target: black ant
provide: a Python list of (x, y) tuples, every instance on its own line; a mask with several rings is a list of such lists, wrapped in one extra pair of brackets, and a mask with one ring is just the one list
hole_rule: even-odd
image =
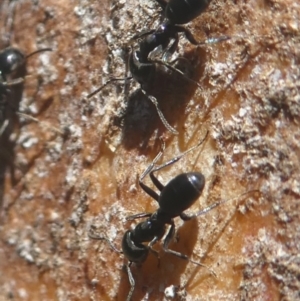
[(24, 79), (23, 78), (19, 78), (12, 80), (7, 78), (10, 76), (19, 71), (20, 69), (25, 67), (27, 59), (32, 56), (38, 53), (46, 51), (52, 51), (52, 48), (44, 48), (33, 52), (26, 56), (17, 48), (10, 47), (5, 49), (0, 52), (0, 126), (0, 136), (4, 131), (7, 124), (4, 120), (5, 111), (7, 103), (7, 99), (11, 92), (9, 88), (11, 86), (23, 83)]
[[(112, 248), (117, 252), (124, 255), (129, 262), (126, 266), (129, 280), (131, 287), (128, 295), (126, 301), (131, 300), (135, 285), (135, 282), (130, 267), (132, 263), (143, 263), (151, 252), (159, 259), (158, 253), (152, 248), (155, 243), (162, 239), (166, 232), (166, 225), (170, 226), (167, 234), (163, 242), (163, 247), (164, 251), (199, 266), (205, 267), (215, 276), (215, 272), (205, 265), (191, 259), (186, 255), (176, 251), (169, 249), (169, 245), (175, 233), (175, 229), (174, 218), (179, 216), (184, 222), (205, 214), (216, 207), (229, 201), (225, 200), (217, 202), (207, 207), (192, 215), (187, 215), (184, 211), (191, 207), (201, 195), (205, 185), (205, 176), (199, 172), (191, 172), (179, 174), (174, 178), (165, 186), (160, 182), (154, 174), (154, 172), (158, 171), (177, 162), (185, 155), (201, 145), (208, 135), (208, 131), (206, 135), (196, 146), (191, 148), (161, 165), (155, 167), (155, 164), (164, 152), (164, 144), (161, 150), (139, 179), (139, 183), (142, 189), (150, 196), (157, 201), (159, 208), (153, 213), (140, 213), (127, 217), (126, 220), (130, 221), (139, 218), (147, 218), (146, 220), (137, 224), (133, 230), (127, 230), (124, 235), (122, 241), (122, 251), (118, 250), (105, 235), (98, 235), (91, 232), (92, 228), (90, 230), (89, 237), (93, 239), (98, 239), (107, 241)], [(153, 183), (160, 192), (159, 194), (143, 183), (143, 179), (149, 174)], [(239, 197), (250, 192), (249, 191), (240, 195)], [(143, 244), (149, 242), (147, 246)]]
[[(9, 47), (14, 24), (15, 9), (16, 3), (15, 1), (8, 1), (7, 8), (6, 7), (8, 17), (5, 23), (5, 31), (0, 33), (7, 47), (0, 51), (0, 138), (5, 129), (9, 122), (9, 118), (5, 120), (5, 112), (8, 104), (13, 107), (14, 105), (8, 101), (8, 100), (11, 95), (11, 91), (9, 87), (24, 83), (24, 75), (28, 58), (38, 53), (46, 51), (52, 51), (52, 48), (43, 48), (26, 55), (22, 51), (17, 48), (13, 47)], [(11, 79), (17, 76), (17, 79)], [(19, 77), (21, 73), (22, 77)]]
[[(163, 0), (156, 0), (163, 9), (165, 18), (161, 25), (156, 30), (152, 30), (135, 35), (132, 39), (143, 38), (139, 43), (139, 50), (132, 50), (129, 56), (129, 69), (131, 73), (131, 77), (121, 79), (113, 78), (90, 94), (86, 97), (87, 99), (95, 95), (111, 82), (119, 80), (135, 79), (141, 85), (141, 91), (155, 106), (159, 116), (165, 127), (172, 133), (177, 135), (178, 133), (167, 121), (159, 107), (156, 99), (153, 95), (148, 95), (146, 91), (149, 84), (153, 79), (156, 69), (156, 64), (162, 65), (181, 75), (187, 80), (195, 84), (201, 88), (199, 84), (186, 76), (183, 72), (167, 63), (167, 58), (173, 54), (177, 48), (179, 40), (178, 33), (182, 32), (189, 41), (195, 45), (200, 45), (217, 42), (229, 39), (229, 37), (223, 37), (207, 40), (203, 42), (197, 42), (189, 30), (177, 24), (185, 24), (191, 21), (198, 16), (205, 10), (209, 3), (207, 0), (170, 0), (168, 3)], [(151, 58), (151, 53), (160, 46), (164, 52), (161, 60), (155, 60)], [(179, 58), (171, 63), (173, 63), (179, 60)], [(174, 39), (173, 43), (170, 42)]]
[[(174, 53), (178, 46), (179, 38), (178, 33), (183, 33), (186, 39), (192, 44), (197, 46), (206, 44), (215, 43), (230, 39), (228, 36), (225, 36), (217, 38), (213, 38), (200, 42), (197, 41), (189, 30), (181, 25), (188, 23), (197, 17), (203, 12), (205, 11), (210, 2), (209, 0), (171, 0), (167, 2), (164, 0), (155, 0), (161, 7), (163, 11), (164, 17), (163, 21), (156, 30), (151, 30), (137, 34), (132, 38), (135, 39), (147, 36), (145, 39), (140, 42), (139, 56), (141, 61), (146, 63), (149, 55), (153, 50), (160, 46), (163, 48), (164, 52), (162, 57), (163, 62), (166, 62), (168, 58)], [(174, 42), (170, 45), (171, 39)]]

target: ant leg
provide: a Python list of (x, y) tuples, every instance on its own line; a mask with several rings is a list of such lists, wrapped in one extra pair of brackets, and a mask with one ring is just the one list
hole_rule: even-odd
[(149, 250), (151, 251), (153, 255), (157, 258), (158, 262), (158, 268), (160, 265), (160, 260), (159, 253), (151, 247), (159, 240), (159, 237), (156, 236), (148, 245)]
[[(208, 135), (208, 130), (204, 138), (196, 145), (187, 150), (181, 154), (175, 157), (161, 165), (154, 167), (154, 165), (157, 160), (162, 154), (163, 150), (161, 150), (152, 163), (146, 170), (143, 174), (144, 178), (150, 171), (150, 177), (154, 185), (161, 191), (163, 190), (164, 186), (157, 178), (153, 173), (168, 166), (173, 164), (181, 159), (185, 155), (201, 145), (204, 142)], [(156, 200), (158, 201), (159, 197), (157, 193), (140, 181), (140, 185), (147, 194), (148, 194)]]
[(188, 77), (180, 70), (172, 66), (171, 65), (160, 60), (151, 60), (151, 62), (156, 63), (162, 65), (179, 74), (188, 81), (196, 85), (201, 89), (202, 89), (202, 86), (197, 82)]
[(182, 220), (187, 221), (191, 219), (205, 214), (215, 208), (219, 206), (220, 205), (233, 200), (238, 199), (247, 194), (254, 192), (261, 192), (258, 190), (252, 190), (245, 192), (239, 195), (238, 196), (231, 199), (225, 200), (220, 201), (213, 204), (201, 210), (195, 214), (191, 215), (188, 215), (184, 213), (182, 213), (179, 215)]
[(142, 181), (147, 174), (150, 173), (150, 177), (154, 185), (155, 185), (161, 192), (164, 187), (164, 186), (157, 178), (153, 173), (168, 166), (173, 164), (178, 161), (184, 156), (198, 147), (205, 141), (207, 137), (209, 132), (207, 131), (203, 139), (196, 145), (187, 150), (181, 154), (175, 157), (163, 164), (156, 167), (154, 167), (155, 164), (161, 156), (165, 148), (165, 144), (162, 144), (162, 148), (161, 150), (152, 162), (144, 172), (140, 178), (139, 183), (143, 190), (154, 199), (158, 202), (159, 196), (159, 195), (149, 187), (145, 185)]
[(96, 89), (96, 90), (89, 94), (84, 98), (86, 100), (92, 97), (97, 94), (104, 88), (111, 83), (115, 81), (120, 81), (124, 80), (124, 81), (132, 79), (132, 77), (128, 77), (124, 78), (112, 78), (110, 79), (104, 84), (100, 87)]
[(174, 42), (165, 50), (162, 57), (162, 61), (166, 63), (167, 63), (169, 57), (171, 57), (173, 53), (174, 53), (178, 46), (179, 38), (178, 34), (176, 34)]
[(159, 107), (156, 98), (152, 96), (147, 94), (143, 89), (141, 89), (142, 93), (148, 98), (151, 100), (151, 101), (155, 106), (158, 114), (162, 122), (166, 128), (168, 130), (175, 135), (176, 135), (180, 134), (168, 123)]
[(207, 131), (204, 137), (199, 143), (192, 147), (187, 150), (179, 155), (166, 162), (165, 163), (154, 168), (152, 170), (150, 174), (150, 176), (155, 172), (160, 170), (175, 163), (175, 162), (179, 161), (179, 160), (190, 152), (199, 147), (206, 139), (208, 135), (209, 131)]
[(182, 213), (179, 215), (182, 220), (187, 221), (192, 219), (201, 215), (203, 215), (220, 205), (228, 201), (228, 200), (224, 201), (217, 202), (213, 204), (212, 205), (207, 207), (195, 214), (189, 215)]
[[(157, 188), (161, 191), (164, 187), (156, 178), (151, 175), (151, 171), (154, 167), (155, 163), (159, 160), (163, 153), (165, 149), (165, 143), (161, 138), (161, 143), (162, 143), (160, 152), (158, 153), (152, 162), (146, 169), (142, 174), (139, 180), (139, 183), (142, 189), (155, 200), (158, 201), (159, 197), (159, 195), (153, 190), (142, 182), (142, 181), (150, 172), (150, 176), (152, 181)], [(150, 213), (149, 217), (151, 215)]]
[(153, 160), (152, 162), (146, 169), (142, 174), (140, 177), (139, 182), (143, 182), (141, 181), (150, 173), (154, 166), (157, 161), (159, 160), (163, 153), (165, 149), (165, 143), (163, 139), (161, 139), (161, 149), (160, 151)]
[(138, 218), (150, 217), (153, 213), (140, 213), (126, 217), (127, 222), (128, 221), (131, 221)]
[[(5, 120), (1, 126), (0, 129), (0, 138), (8, 126), (9, 124), (9, 120)], [(0, 122), (2, 117), (1, 113), (0, 111)]]
[(174, 64), (178, 61), (184, 61), (185, 63), (185, 64), (189, 65), (189, 68), (193, 67), (192, 66), (189, 60), (184, 57), (179, 57), (169, 62), (170, 64)]
[(231, 37), (227, 36), (222, 36), (220, 37), (214, 38), (210, 38), (204, 41), (200, 42), (197, 44), (198, 46), (201, 45), (212, 44), (217, 43), (231, 39)]
[(180, 32), (184, 34), (186, 38), (190, 43), (194, 45), (198, 45), (198, 41), (196, 41), (196, 40), (190, 31), (186, 28), (182, 26), (178, 25), (174, 25), (174, 29), (176, 32)]
[(189, 258), (188, 256), (176, 251), (172, 250), (168, 248), (169, 244), (175, 233), (175, 225), (173, 220), (172, 220), (170, 229), (164, 241), (163, 246), (164, 251), (180, 258), (191, 262), (196, 265), (203, 267), (204, 267), (209, 270), (211, 274), (213, 274), (216, 278), (216, 275), (214, 271), (212, 269), (205, 265), (201, 263), (195, 261)]
[(180, 70), (172, 66), (171, 64), (181, 59), (182, 60), (184, 60), (189, 63), (187, 59), (183, 58), (178, 58), (168, 63), (169, 58), (170, 58), (177, 48), (178, 46), (179, 39), (178, 34), (176, 34), (174, 42), (164, 51), (162, 56), (162, 60), (158, 60), (152, 59), (151, 53), (149, 56), (149, 60), (155, 63), (160, 64), (164, 66), (174, 72), (179, 74), (185, 78), (188, 81), (196, 85), (200, 88), (202, 88), (202, 86), (197, 82), (193, 80), (187, 76)]
[(191, 44), (196, 45), (200, 45), (216, 43), (223, 41), (229, 40), (231, 38), (228, 36), (222, 36), (218, 38), (211, 38), (206, 40), (202, 42), (198, 42), (194, 37), (190, 31), (186, 28), (182, 26), (178, 25), (174, 25), (174, 28), (176, 32), (180, 32), (184, 34), (186, 38)]
[(153, 173), (154, 172), (150, 172), (150, 177), (154, 185), (161, 191), (163, 190), (165, 186), (159, 181)]
[(123, 252), (115, 247), (111, 241), (110, 241), (108, 237), (103, 234), (95, 234), (94, 231), (95, 230), (93, 226), (91, 226), (89, 230), (88, 236), (92, 239), (99, 240), (105, 240), (114, 251), (120, 254), (123, 254)]
[(133, 36), (130, 40), (131, 41), (133, 41), (137, 39), (142, 38), (148, 35), (152, 34), (157, 30), (146, 30), (148, 31), (143, 31)]
[(131, 287), (126, 299), (126, 301), (130, 301), (133, 294), (133, 293), (135, 286), (135, 281), (132, 274), (130, 267), (132, 263), (131, 261), (130, 263), (126, 265), (126, 269), (127, 271), (128, 277), (130, 284)]
[(139, 183), (142, 189), (150, 196), (155, 200), (158, 202), (159, 196), (156, 192), (142, 182), (140, 181)]
[[(151, 172), (154, 167), (155, 163), (159, 160), (163, 153), (165, 149), (165, 143), (161, 138), (161, 143), (162, 143), (160, 152), (157, 155), (152, 162), (148, 167), (143, 173), (141, 177), (140, 178), (140, 183), (141, 185), (141, 181), (145, 178), (144, 177), (150, 173), (150, 177), (154, 185), (161, 191), (163, 190), (164, 186)], [(143, 182), (142, 185), (144, 185)]]
[(18, 78), (16, 79), (11, 80), (4, 82), (2, 82), (1, 85), (8, 87), (20, 84), (24, 82), (24, 78)]

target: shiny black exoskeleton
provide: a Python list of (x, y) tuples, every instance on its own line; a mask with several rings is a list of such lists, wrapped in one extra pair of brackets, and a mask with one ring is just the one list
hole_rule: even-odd
[(3, 123), (5, 113), (4, 112), (6, 107), (7, 99), (8, 96), (10, 92), (9, 88), (9, 83), (7, 83), (7, 79), (10, 74), (17, 70), (20, 65), (24, 64), (25, 58), (24, 54), (22, 52), (15, 48), (8, 48), (0, 52), (0, 135), (3, 130), (2, 125), (2, 121)]
[[(207, 7), (210, 1), (211, 0), (170, 0), (168, 3), (164, 0), (154, 0), (159, 3), (163, 10), (164, 17), (163, 21), (156, 30), (152, 30), (136, 35), (135, 38), (146, 37), (139, 43), (139, 51), (140, 61), (146, 62), (150, 53), (160, 45), (165, 51), (163, 57), (163, 61), (166, 61), (167, 57), (175, 51), (178, 45), (179, 37), (178, 33), (183, 33), (189, 42), (195, 45), (199, 45), (206, 42), (197, 42), (196, 40), (188, 29), (180, 25), (190, 22), (202, 13)], [(175, 41), (170, 45), (171, 40)]]
[[(175, 233), (175, 227), (174, 218), (178, 216), (185, 221), (189, 220), (205, 213), (220, 205), (222, 202), (216, 203), (192, 215), (185, 214), (184, 211), (192, 206), (202, 193), (205, 185), (205, 177), (199, 172), (192, 172), (180, 174), (174, 178), (165, 186), (160, 182), (153, 173), (168, 166), (176, 162), (189, 152), (193, 150), (201, 144), (206, 139), (207, 134), (204, 139), (197, 145), (188, 150), (182, 154), (159, 166), (154, 167), (155, 163), (161, 157), (163, 150), (158, 154), (150, 166), (146, 170), (141, 177), (139, 183), (142, 189), (150, 196), (158, 202), (159, 207), (155, 213), (142, 213), (127, 217), (127, 220), (132, 220), (138, 218), (148, 218), (144, 221), (138, 223), (134, 229), (125, 232), (122, 242), (122, 251), (129, 262), (127, 270), (131, 286), (131, 289), (126, 300), (130, 301), (135, 285), (134, 280), (130, 270), (131, 263), (141, 263), (145, 261), (150, 252), (158, 257), (158, 253), (152, 248), (154, 244), (160, 240), (164, 235), (168, 225), (170, 227), (163, 243), (163, 248), (165, 252), (172, 254), (182, 259), (187, 260), (197, 265), (205, 267), (209, 269), (211, 273), (215, 275), (213, 271), (206, 266), (189, 258), (188, 256), (176, 251), (169, 249), (169, 244)], [(141, 181), (149, 174), (153, 183), (160, 192), (160, 195)], [(149, 242), (147, 246), (143, 244)]]
[(164, 10), (164, 15), (169, 24), (185, 24), (191, 21), (202, 13), (206, 9), (209, 4), (211, 0), (171, 0), (167, 3), (163, 0), (155, 0), (160, 4)]
[[(136, 218), (147, 217), (147, 219), (139, 224), (132, 230), (127, 231), (123, 237), (122, 246), (123, 252), (130, 262), (142, 263), (146, 258), (149, 251), (153, 245), (165, 235), (166, 225), (172, 225), (164, 242), (164, 250), (167, 252), (188, 260), (188, 257), (172, 250), (168, 249), (168, 245), (175, 232), (174, 218), (179, 216), (184, 220), (189, 220), (197, 215), (189, 216), (182, 212), (192, 206), (202, 193), (205, 183), (205, 177), (200, 173), (196, 172), (184, 173), (177, 176), (173, 179), (165, 186), (161, 184), (151, 170), (150, 176), (153, 183), (160, 191), (160, 195), (140, 181), (140, 185), (144, 191), (157, 201), (159, 205), (159, 207), (157, 211), (153, 213), (143, 213), (128, 217), (127, 219), (131, 220)], [(146, 242), (151, 242), (148, 246), (142, 245)], [(177, 161), (168, 162), (169, 165)]]
[(8, 48), (0, 52), (0, 73), (3, 80), (4, 81), (5, 81), (8, 75), (17, 70), (20, 66), (24, 64), (26, 59), (25, 55), (18, 49), (16, 48)]
[[(159, 63), (176, 72), (180, 73), (183, 77), (199, 86), (199, 84), (188, 78), (179, 70), (167, 63), (167, 58), (174, 53), (178, 45), (179, 37), (178, 33), (182, 32), (191, 43), (195, 45), (205, 44), (206, 42), (198, 43), (189, 30), (179, 24), (184, 24), (189, 22), (195, 18), (203, 12), (209, 4), (210, 0), (170, 0), (168, 3), (163, 0), (156, 0), (161, 6), (164, 12), (164, 20), (160, 26), (155, 30), (151, 30), (137, 35), (133, 38), (143, 38), (139, 43), (139, 50), (133, 50), (129, 57), (129, 69), (134, 79), (140, 83), (142, 92), (153, 102), (162, 121), (166, 128), (174, 134), (179, 134), (166, 120), (163, 114), (160, 110), (156, 99), (145, 92), (147, 90), (147, 86), (152, 80), (155, 73), (156, 63)], [(163, 49), (164, 53), (162, 57), (162, 61), (155, 61), (150, 58), (152, 50), (153, 51), (160, 46)], [(220, 38), (218, 40), (224, 40), (224, 38)]]
[(0, 83), (3, 85), (9, 85), (10, 83), (6, 81), (8, 81), (8, 77), (25, 65), (28, 58), (38, 53), (46, 51), (50, 51), (53, 49), (49, 48), (44, 48), (33, 52), (26, 56), (19, 49), (11, 47), (5, 49), (0, 52)]
[(4, 113), (7, 103), (7, 99), (10, 93), (9, 87), (15, 85), (19, 84), (23, 82), (23, 78), (12, 79), (9, 77), (13, 77), (14, 73), (18, 72), (23, 66), (24, 69), (27, 59), (31, 56), (44, 51), (51, 51), (50, 47), (38, 50), (26, 56), (17, 48), (10, 47), (5, 49), (0, 52), (0, 135), (3, 130), (2, 125), (4, 118), (5, 113)]
[[(118, 250), (109, 239), (107, 236), (95, 234), (92, 226), (89, 234), (90, 238), (104, 240), (117, 252), (124, 255), (128, 261), (126, 268), (131, 288), (125, 301), (130, 301), (134, 291), (135, 283), (130, 267), (134, 263), (140, 264), (146, 260), (150, 252), (159, 259), (158, 252), (153, 249), (153, 245), (157, 242), (162, 239), (169, 225), (169, 230), (163, 242), (163, 248), (165, 252), (172, 254), (180, 258), (191, 262), (196, 265), (206, 267), (215, 277), (215, 273), (208, 267), (191, 259), (186, 255), (176, 251), (169, 249), (169, 244), (175, 233), (175, 229), (174, 218), (179, 216), (182, 220), (186, 221), (205, 214), (216, 207), (231, 200), (222, 200), (211, 205), (191, 215), (187, 215), (184, 211), (192, 206), (200, 196), (205, 186), (205, 177), (199, 172), (191, 172), (179, 174), (164, 186), (153, 173), (173, 164), (203, 143), (209, 133), (207, 133), (203, 140), (195, 146), (189, 149), (180, 155), (159, 166), (154, 166), (163, 153), (164, 147), (145, 171), (140, 178), (139, 183), (142, 189), (150, 196), (157, 201), (159, 208), (153, 213), (139, 213), (126, 218), (130, 221), (139, 218), (145, 218), (147, 219), (137, 224), (134, 229), (125, 231), (122, 241), (122, 250)], [(143, 183), (143, 179), (149, 174), (153, 183), (160, 192), (159, 195), (152, 189)], [(241, 194), (234, 199), (239, 198), (244, 195), (259, 190), (252, 190)]]
[[(133, 40), (140, 39), (137, 50), (133, 49), (129, 57), (129, 69), (132, 76), (141, 86), (141, 91), (155, 106), (161, 120), (167, 129), (174, 134), (178, 134), (178, 132), (168, 123), (160, 109), (157, 101), (154, 96), (148, 95), (146, 91), (149, 83), (151, 83), (156, 71), (156, 64), (160, 64), (180, 74), (187, 80), (192, 82), (200, 87), (200, 85), (186, 76), (183, 72), (177, 69), (168, 63), (168, 59), (175, 51), (178, 45), (179, 37), (178, 33), (183, 33), (189, 42), (195, 45), (199, 45), (203, 44), (212, 43), (228, 39), (228, 37), (223, 37), (215, 39), (210, 39), (203, 42), (197, 42), (189, 30), (180, 24), (185, 24), (191, 21), (202, 13), (207, 7), (210, 1), (211, 0), (171, 0), (167, 2), (163, 0), (154, 0), (159, 3), (163, 10), (164, 14), (164, 20), (157, 29), (144, 32), (138, 34), (133, 37)], [(163, 51), (162, 60), (154, 60), (151, 58), (151, 54), (157, 47), (161, 47)], [(97, 93), (109, 83), (114, 80), (110, 80), (110, 81), (86, 97), (89, 98)]]
[[(188, 256), (176, 251), (169, 249), (169, 244), (175, 233), (175, 229), (174, 218), (178, 216), (185, 221), (204, 214), (223, 203), (224, 201), (218, 202), (192, 215), (185, 214), (184, 211), (192, 206), (202, 193), (205, 183), (205, 178), (200, 172), (194, 172), (184, 173), (177, 176), (173, 179), (165, 186), (155, 177), (154, 172), (164, 168), (176, 162), (189, 152), (193, 150), (201, 144), (208, 135), (197, 145), (191, 148), (182, 154), (159, 166), (154, 167), (157, 160), (161, 157), (163, 150), (158, 154), (152, 163), (141, 176), (139, 183), (142, 189), (149, 195), (158, 202), (159, 208), (153, 213), (141, 213), (127, 217), (127, 221), (139, 218), (148, 218), (137, 224), (133, 230), (127, 230), (124, 235), (122, 241), (122, 252), (116, 249), (107, 237), (100, 235), (89, 233), (90, 237), (96, 239), (103, 239), (107, 241), (116, 252), (123, 253), (129, 262), (126, 266), (131, 288), (126, 300), (131, 300), (135, 285), (135, 282), (130, 269), (131, 263), (141, 263), (145, 261), (151, 251), (159, 259), (158, 253), (152, 248), (154, 244), (160, 240), (164, 235), (168, 226), (170, 226), (169, 230), (163, 243), (163, 248), (165, 252), (172, 254), (182, 259), (187, 260), (197, 265), (205, 267), (209, 269), (211, 273), (215, 275), (213, 271), (206, 266), (189, 258)], [(160, 190), (160, 195), (143, 183), (143, 179), (149, 174), (154, 185)]]
[(195, 39), (190, 31), (182, 25), (191, 21), (202, 13), (206, 9), (210, 2), (210, 0), (171, 0), (167, 2), (164, 0), (154, 0), (159, 3), (163, 10), (164, 14), (164, 19), (157, 29), (148, 31), (135, 35), (133, 39), (142, 38), (142, 39), (139, 43), (139, 50), (132, 52), (129, 59), (129, 68), (134, 79), (140, 83), (142, 87), (149, 82), (155, 71), (155, 62), (149, 58), (152, 51), (161, 46), (164, 51), (161, 63), (169, 68), (182, 74), (183, 73), (167, 64), (167, 58), (173, 54), (178, 46), (179, 38), (178, 33), (183, 33), (189, 42), (195, 45), (200, 45), (219, 42), (230, 38), (226, 36), (214, 38), (199, 42)]

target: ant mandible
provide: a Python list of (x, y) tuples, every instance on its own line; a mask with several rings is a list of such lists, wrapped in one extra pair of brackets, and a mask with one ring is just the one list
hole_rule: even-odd
[[(204, 138), (198, 144), (163, 164), (155, 167), (156, 163), (163, 153), (164, 149), (164, 144), (161, 150), (150, 165), (143, 173), (139, 179), (139, 183), (142, 189), (151, 197), (157, 201), (159, 208), (153, 213), (139, 213), (126, 218), (130, 221), (139, 218), (146, 218), (146, 220), (137, 224), (133, 230), (127, 230), (124, 235), (122, 241), (122, 251), (117, 249), (109, 239), (104, 235), (95, 234), (92, 226), (89, 233), (89, 238), (104, 240), (117, 252), (124, 255), (128, 261), (126, 268), (131, 288), (128, 294), (126, 301), (131, 300), (135, 286), (135, 282), (130, 267), (134, 263), (143, 263), (147, 258), (150, 252), (159, 258), (158, 252), (153, 249), (153, 245), (163, 238), (166, 232), (166, 226), (170, 226), (167, 234), (163, 242), (163, 247), (164, 251), (199, 266), (205, 267), (216, 277), (215, 273), (207, 266), (191, 259), (186, 255), (168, 248), (175, 233), (175, 229), (174, 218), (179, 217), (185, 221), (195, 218), (206, 213), (220, 205), (230, 200), (223, 200), (215, 203), (207, 207), (192, 215), (187, 215), (184, 211), (191, 207), (201, 195), (205, 185), (205, 176), (199, 172), (190, 172), (180, 174), (174, 178), (165, 186), (160, 182), (154, 174), (154, 172), (158, 171), (177, 162), (185, 155), (201, 145), (208, 135), (208, 131)], [(149, 174), (153, 183), (160, 192), (160, 195), (148, 186), (143, 183), (143, 179)], [(239, 197), (251, 191), (249, 191), (238, 196)], [(143, 244), (148, 242), (148, 245)]]
[[(88, 99), (99, 92), (110, 83), (118, 80), (135, 79), (140, 85), (140, 90), (155, 106), (158, 114), (165, 127), (171, 132), (176, 135), (178, 134), (177, 130), (172, 127), (167, 121), (159, 107), (157, 100), (154, 96), (150, 95), (146, 92), (149, 83), (152, 82), (156, 71), (156, 64), (162, 65), (173, 71), (178, 73), (187, 80), (201, 87), (197, 82), (187, 77), (184, 73), (167, 62), (167, 58), (173, 54), (177, 48), (179, 39), (178, 33), (182, 32), (189, 41), (195, 45), (200, 45), (217, 42), (229, 39), (229, 37), (223, 37), (207, 40), (203, 42), (197, 42), (189, 30), (177, 24), (185, 24), (191, 21), (198, 16), (205, 10), (209, 3), (207, 0), (170, 0), (168, 3), (163, 0), (156, 0), (160, 5), (164, 12), (165, 19), (157, 29), (148, 31), (135, 35), (132, 40), (142, 38), (139, 44), (139, 50), (132, 50), (129, 56), (129, 69), (132, 76), (121, 79), (113, 78), (108, 81), (102, 86), (91, 93), (86, 98)], [(164, 52), (161, 60), (157, 60), (151, 59), (151, 52), (159, 47), (163, 48)]]

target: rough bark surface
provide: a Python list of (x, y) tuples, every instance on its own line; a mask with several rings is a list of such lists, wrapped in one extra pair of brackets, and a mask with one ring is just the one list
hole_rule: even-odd
[[(160, 253), (160, 266), (152, 254), (142, 266), (131, 266), (136, 283), (133, 300), (295, 300), (300, 299), (300, 207), (300, 128), (300, 67), (300, 5), (299, 1), (267, 0), (229, 1), (213, 0), (205, 12), (187, 25), (198, 40), (228, 35), (230, 40), (197, 48), (181, 37), (177, 55), (186, 57), (190, 64), (185, 64), (189, 76), (202, 85), (201, 89), (178, 75), (165, 70), (159, 70), (149, 93), (156, 97), (166, 118), (179, 132), (178, 136), (171, 135), (161, 123), (154, 107), (138, 90), (138, 84), (131, 82), (124, 91), (124, 81), (115, 82), (90, 99), (84, 97), (112, 77), (123, 78), (126, 74), (126, 49), (133, 34), (157, 27), (161, 20), (160, 8), (155, 1), (135, 0), (107, 1), (51, 1), (5, 0), (0, 3), (1, 49), (13, 45), (27, 54), (37, 49), (51, 47), (54, 51), (41, 53), (27, 60), (25, 85), (12, 87), (6, 114), (9, 123), (0, 140), (0, 300), (125, 300), (129, 290), (128, 278), (122, 267), (126, 259), (112, 251), (106, 242), (93, 240), (87, 236), (91, 225), (108, 236), (119, 249), (123, 233), (136, 223), (124, 220), (128, 215), (156, 210), (157, 205), (138, 185), (138, 177), (151, 162), (160, 149), (160, 136), (167, 142), (163, 162), (193, 146), (209, 131), (208, 139), (200, 147), (169, 168), (159, 172), (159, 179), (165, 184), (180, 172), (199, 171), (206, 176), (206, 187), (198, 202), (188, 212), (194, 212), (221, 199), (227, 200), (254, 189), (259, 191), (230, 201), (195, 220), (184, 223), (176, 218), (177, 235), (170, 247), (210, 267), (217, 273), (217, 279), (206, 269), (164, 253), (160, 244), (154, 246)], [(165, 288), (175, 294), (167, 299)], [(144, 182), (153, 187), (148, 178)]]

